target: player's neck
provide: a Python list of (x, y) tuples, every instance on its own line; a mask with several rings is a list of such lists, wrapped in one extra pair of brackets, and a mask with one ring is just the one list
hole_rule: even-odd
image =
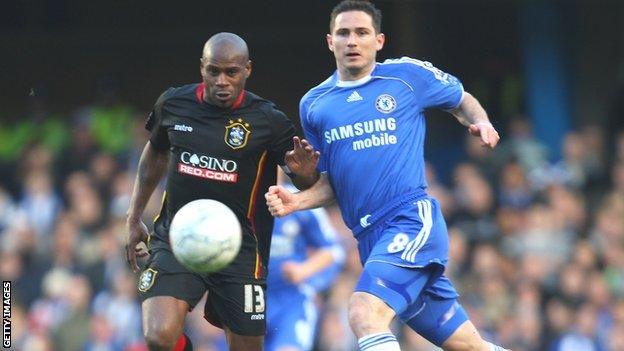
[(373, 63), (367, 67), (361, 69), (355, 70), (350, 70), (343, 67), (338, 67), (338, 77), (340, 81), (356, 81), (366, 77), (370, 75), (375, 68), (375, 64)]

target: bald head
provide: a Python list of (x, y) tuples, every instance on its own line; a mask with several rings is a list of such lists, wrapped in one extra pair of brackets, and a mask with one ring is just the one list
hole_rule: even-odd
[(246, 79), (251, 75), (251, 62), (249, 58), (248, 48), (244, 40), (237, 35), (232, 33), (218, 33), (210, 38), (204, 46), (201, 60), (200, 69), (203, 80), (205, 93), (204, 98), (206, 102), (222, 107), (231, 107), (244, 90)]
[(245, 62), (249, 61), (249, 54), (247, 44), (242, 38), (235, 34), (226, 32), (222, 32), (214, 35), (205, 43), (202, 54), (202, 58), (205, 60), (207, 59), (226, 60), (228, 61), (233, 60)]

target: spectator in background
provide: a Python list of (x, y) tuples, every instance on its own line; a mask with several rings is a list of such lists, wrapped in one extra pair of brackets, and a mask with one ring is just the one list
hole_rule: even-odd
[(465, 233), (468, 239), (473, 242), (491, 242), (497, 239), (498, 234), (493, 215), (494, 199), (494, 195), (493, 190), (477, 168), (473, 164), (465, 163), (455, 167), (455, 196), (457, 207), (457, 212), (451, 223)]
[(577, 351), (581, 350), (586, 351), (602, 351), (606, 349), (604, 347), (599, 341), (596, 336), (596, 312), (592, 305), (584, 304), (577, 309), (576, 314), (573, 318), (574, 322), (575, 320), (573, 329), (561, 336), (550, 348), (551, 351)]
[(113, 284), (112, 289), (108, 289), (98, 293), (93, 302), (93, 313), (106, 319), (108, 325), (112, 331), (114, 343), (120, 345), (132, 345), (142, 342), (141, 317), (141, 309), (136, 297), (135, 278), (128, 270), (124, 269), (116, 274), (113, 278)]
[(55, 350), (72, 351), (79, 351), (83, 350), (87, 340), (89, 332), (88, 326), (90, 317), (89, 308), (91, 297), (91, 288), (85, 276), (75, 275), (69, 279), (67, 287), (71, 287), (66, 291), (66, 304), (68, 309), (64, 318), (55, 329), (53, 334)]
[[(271, 246), (271, 256), (267, 281), (267, 302), (271, 307), (267, 315), (267, 333), (265, 345), (267, 351), (304, 351), (312, 349), (318, 321), (317, 293), (324, 291), (332, 285), (338, 274), (344, 261), (345, 254), (323, 208), (308, 211), (294, 213), (285, 217), (276, 219), (273, 230)], [(284, 184), (284, 174), (277, 178)]]
[(16, 170), (22, 186), (21, 193), (19, 197), (18, 206), (25, 217), (26, 225), (33, 230), (36, 236), (36, 240), (41, 240), (43, 244), (42, 248), (47, 249), (51, 240), (49, 236), (53, 227), (57, 215), (61, 209), (60, 197), (56, 193), (53, 184), (52, 168), (53, 158), (52, 154), (41, 145), (37, 144), (27, 150), (23, 161)]
[(573, 234), (565, 230), (565, 224), (561, 215), (557, 213), (549, 206), (542, 204), (536, 204), (531, 206), (527, 212), (525, 221), (519, 232), (505, 238), (503, 245), (503, 249), (506, 254), (520, 261), (527, 261), (527, 272), (537, 272), (538, 283), (542, 283), (558, 271), (570, 254), (572, 247), (572, 243), (576, 238)]
[(90, 121), (89, 117), (85, 115), (83, 110), (76, 112), (71, 123), (71, 141), (64, 150), (60, 152), (60, 156), (58, 160), (57, 174), (59, 175), (59, 180), (63, 180), (68, 178), (70, 174), (79, 171), (86, 171), (93, 157), (101, 148), (94, 139), (90, 129)]
[(615, 194), (620, 197), (624, 198), (624, 161), (614, 164), (611, 173), (611, 180), (612, 186), (611, 193)]
[(587, 224), (586, 205), (584, 197), (574, 187), (568, 187), (558, 184), (554, 184), (545, 189), (545, 197), (549, 206), (557, 216), (560, 216), (563, 224), (563, 230), (576, 237), (586, 230)]
[(47, 172), (42, 173), (35, 171), (28, 174), (25, 179), (23, 193), (18, 205), (20, 210), (25, 214), (27, 223), (35, 231), (36, 239), (41, 242), (41, 247), (47, 249), (50, 244), (50, 235), (55, 223), (57, 216), (61, 209), (61, 203), (60, 199), (54, 191), (51, 173)]
[(85, 254), (85, 259), (83, 259), (83, 266), (89, 277), (92, 285), (99, 291), (111, 291), (116, 284), (115, 282), (118, 276), (123, 275), (127, 273), (127, 268), (124, 263), (122, 253), (119, 249), (123, 242), (123, 223), (115, 222), (111, 221), (103, 228), (97, 232), (96, 236), (92, 238), (89, 250)]
[[(89, 171), (92, 180), (93, 186), (97, 192), (103, 203), (107, 204), (110, 203), (110, 199), (112, 187), (112, 183), (118, 170), (117, 169), (117, 163), (115, 159), (111, 154), (102, 152), (95, 154), (89, 165)], [(104, 208), (104, 214), (108, 216), (108, 208)]]
[(66, 317), (69, 311), (67, 301), (66, 289), (72, 281), (72, 275), (66, 268), (56, 268), (47, 272), (43, 280), (42, 287), (42, 296), (33, 303), (28, 315), (29, 325), (34, 331), (48, 335), (55, 330)]
[(536, 186), (541, 189), (553, 183), (563, 184), (574, 189), (580, 189), (584, 188), (587, 182), (588, 175), (586, 171), (584, 163), (588, 154), (582, 135), (576, 132), (571, 132), (564, 137), (563, 146), (563, 159), (550, 166), (531, 172), (532, 179)]
[(113, 331), (107, 319), (103, 316), (95, 314), (92, 317), (89, 325), (90, 333), (89, 337), (83, 351), (124, 351), (126, 345), (117, 344), (114, 338), (115, 336)]
[(494, 156), (498, 167), (512, 161), (518, 162), (525, 172), (530, 173), (534, 170), (539, 169), (548, 164), (549, 154), (547, 147), (534, 136), (531, 123), (525, 116), (516, 116), (509, 122), (509, 130)]
[(94, 185), (92, 176), (84, 172), (75, 172), (70, 175), (65, 185), (67, 201), (67, 213), (75, 222), (83, 236), (92, 236), (97, 230), (103, 226), (106, 219), (106, 208), (103, 204), (102, 200)]
[(52, 266), (55, 267), (64, 268), (68, 270), (78, 270), (78, 265), (79, 263), (77, 259), (79, 247), (80, 237), (79, 229), (72, 217), (66, 215), (59, 218), (53, 236), (53, 244), (52, 249), (50, 252), (51, 256), (48, 258)]
[(531, 186), (524, 170), (519, 163), (511, 161), (503, 166), (499, 180), (499, 188), (497, 197), (499, 205), (504, 208), (520, 210), (524, 210), (535, 200), (534, 190)]

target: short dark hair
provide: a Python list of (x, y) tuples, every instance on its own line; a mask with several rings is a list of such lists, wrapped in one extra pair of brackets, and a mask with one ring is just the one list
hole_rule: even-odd
[(369, 1), (365, 0), (343, 0), (337, 5), (333, 8), (330, 17), (330, 24), (329, 28), (331, 33), (333, 29), (335, 22), (336, 17), (341, 13), (351, 11), (362, 11), (366, 13), (371, 16), (373, 26), (376, 32), (380, 34), (381, 30), (382, 14), (380, 10), (376, 8), (374, 4)]

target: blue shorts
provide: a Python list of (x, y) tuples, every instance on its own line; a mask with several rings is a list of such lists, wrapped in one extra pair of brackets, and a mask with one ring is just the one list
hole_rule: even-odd
[(371, 262), (366, 265), (354, 291), (366, 292), (379, 298), (394, 310), (398, 318), (435, 345), (440, 346), (462, 324), (469, 319), (457, 299), (458, 295), (452, 284), (442, 273), (438, 266), (434, 264), (424, 268), (410, 268), (395, 266), (391, 264), (382, 262)]
[(438, 203), (435, 199), (425, 198), (404, 206), (386, 215), (375, 224), (358, 235), (358, 245), (360, 256), (364, 269), (355, 290), (372, 294), (380, 298), (392, 308), (400, 319), (425, 338), (439, 346), (463, 323), (468, 320), (464, 310), (457, 301), (458, 294), (450, 281), (443, 274), (448, 258), (448, 235), (447, 228)]
[(276, 291), (271, 289), (269, 285), (268, 289), (267, 306), (267, 333), (265, 339), (265, 350), (270, 351), (274, 351), (284, 347), (290, 347), (297, 348), (304, 351), (312, 349), (316, 330), (318, 316), (317, 309), (314, 302), (314, 293), (300, 291), (295, 288), (280, 289)]
[(429, 197), (407, 204), (396, 210), (389, 213), (379, 220), (376, 224), (362, 232), (357, 238), (360, 258), (362, 265), (374, 261), (385, 262), (404, 267), (424, 267), (433, 263), (444, 266), (448, 263), (448, 230), (440, 209), (439, 202)]

